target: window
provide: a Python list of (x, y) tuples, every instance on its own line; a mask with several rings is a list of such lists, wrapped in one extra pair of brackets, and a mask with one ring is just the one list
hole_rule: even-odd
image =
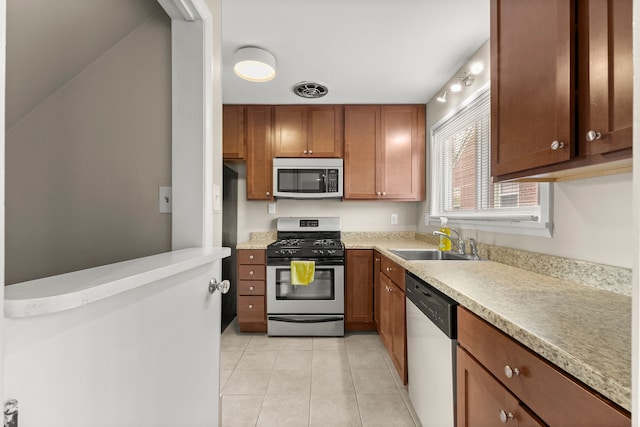
[(439, 223), (439, 217), (446, 216), (453, 222), (464, 223), (464, 228), (473, 228), (481, 230), (502, 231), (539, 235), (550, 235), (549, 206), (551, 191), (550, 184), (507, 182), (493, 183), (490, 172), (491, 158), (490, 135), (490, 89), (484, 88), (453, 113), (434, 125), (431, 130), (431, 210), (430, 215), (433, 223)]

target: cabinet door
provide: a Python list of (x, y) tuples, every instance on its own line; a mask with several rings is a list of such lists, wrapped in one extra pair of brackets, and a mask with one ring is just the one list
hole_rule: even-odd
[[(578, 138), (581, 154), (591, 155), (616, 151), (632, 147), (632, 106), (633, 84), (632, 25), (632, 0), (590, 0), (583, 2), (586, 6), (578, 8), (579, 66), (579, 125)], [(587, 135), (590, 130), (601, 136), (589, 142)]]
[(516, 398), (512, 395), (479, 364), (458, 346), (456, 363), (457, 375), (457, 423), (458, 427), (496, 426), (508, 421), (513, 425), (531, 427), (544, 425), (522, 407)]
[(380, 106), (366, 106), (345, 106), (345, 121), (344, 125), (345, 137), (344, 170), (344, 199), (377, 199), (376, 178), (376, 149), (381, 138), (380, 127)]
[(574, 146), (573, 136), (574, 128), (574, 0), (543, 0), (531, 1), (491, 0), (491, 109), (492, 173), (494, 177), (566, 161), (572, 157)]
[(348, 330), (373, 330), (373, 250), (348, 250), (346, 256), (346, 284), (345, 307), (345, 328)]
[(343, 158), (343, 119), (344, 115), (342, 106), (307, 106), (308, 130), (308, 135), (307, 154), (312, 157)]
[(247, 194), (246, 196), (248, 200), (270, 200), (272, 196), (272, 107), (266, 106), (248, 106), (246, 111), (247, 117)]
[(393, 285), (389, 278), (385, 274), (380, 274), (379, 288), (380, 302), (380, 324), (378, 332), (383, 343), (387, 349), (391, 352), (392, 346), (392, 324), (391, 301), (390, 289)]
[(307, 155), (307, 129), (306, 106), (275, 106), (275, 157), (302, 157)]
[(381, 106), (381, 139), (378, 144), (377, 163), (377, 187), (384, 199), (411, 200), (424, 200), (425, 172), (425, 135), (424, 131), (425, 111), (422, 106), (410, 105)]
[(225, 105), (223, 107), (223, 159), (238, 160), (245, 159), (245, 106)]
[(406, 355), (406, 305), (405, 293), (391, 281), (390, 295), (391, 319), (391, 328), (392, 340), (391, 353), (392, 359), (404, 384), (408, 383), (407, 382)]
[(380, 329), (380, 314), (381, 306), (380, 302), (381, 294), (380, 284), (381, 268), (381, 254), (375, 250), (374, 255), (374, 273), (373, 271), (374, 279), (374, 320), (377, 331)]

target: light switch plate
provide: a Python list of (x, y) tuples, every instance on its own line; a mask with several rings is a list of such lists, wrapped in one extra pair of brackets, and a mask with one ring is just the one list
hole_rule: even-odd
[(271, 202), (269, 203), (268, 204), (268, 213), (271, 214), (276, 214), (276, 204), (275, 202)]
[(398, 223), (398, 214), (391, 214), (391, 224), (393, 225), (397, 225)]
[(159, 213), (172, 213), (172, 187), (168, 186), (159, 186)]

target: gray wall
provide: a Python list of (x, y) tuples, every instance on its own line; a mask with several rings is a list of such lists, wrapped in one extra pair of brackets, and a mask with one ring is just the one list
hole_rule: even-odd
[(171, 214), (158, 214), (158, 187), (171, 185), (171, 43), (170, 20), (160, 11), (123, 39), (8, 130), (6, 137), (6, 280), (9, 284), (167, 251), (171, 249)]
[[(552, 238), (467, 230), (462, 229), (464, 237), (474, 237), (480, 242), (617, 266), (631, 268), (633, 263), (633, 241), (628, 237), (633, 228), (632, 205), (632, 173), (564, 182), (554, 184), (553, 233)], [(469, 59), (468, 64), (480, 59), (485, 65), (485, 70), (476, 79), (474, 85), (458, 93), (449, 93), (445, 104), (437, 102), (435, 97), (427, 103), (427, 153), (431, 127), (445, 116), (460, 103), (489, 80), (489, 45), (488, 41)], [(429, 232), (437, 228), (433, 226), (425, 226), (423, 218), (429, 211), (429, 178), (427, 173), (427, 202), (418, 205), (418, 230)], [(448, 87), (467, 67), (466, 63), (443, 88)], [(427, 154), (427, 171), (429, 170), (429, 162)]]

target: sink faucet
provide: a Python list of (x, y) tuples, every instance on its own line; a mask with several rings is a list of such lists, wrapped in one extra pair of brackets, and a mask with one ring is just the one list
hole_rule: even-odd
[(456, 233), (457, 237), (457, 242), (449, 236), (439, 231), (434, 231), (433, 234), (447, 238), (457, 250), (458, 254), (464, 255), (465, 253), (465, 243), (461, 236), (460, 232), (454, 228), (450, 228), (450, 230)]
[(471, 251), (471, 256), (476, 260), (480, 259), (477, 248), (477, 245), (475, 239), (471, 238), (469, 238), (469, 242)]

